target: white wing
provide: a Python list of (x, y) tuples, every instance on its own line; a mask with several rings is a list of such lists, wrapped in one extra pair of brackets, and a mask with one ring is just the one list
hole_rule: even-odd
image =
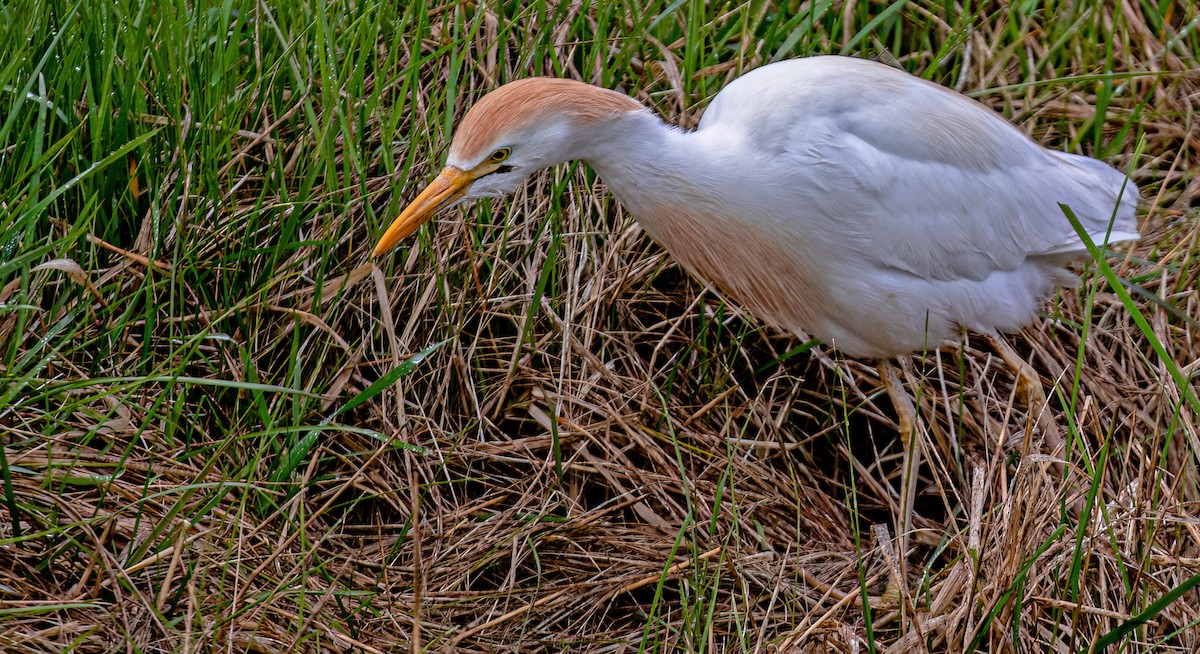
[(813, 239), (821, 240), (827, 220), (830, 246), (856, 258), (928, 279), (984, 279), (995, 270), (1012, 271), (1031, 259), (1060, 265), (1086, 251), (1058, 203), (1069, 205), (1095, 241), (1102, 242), (1111, 225), (1110, 243), (1138, 238), (1134, 214), (1139, 190), (1120, 173), (1095, 159), (1044, 149), (981, 104), (949, 90), (876, 62), (839, 57), (817, 57), (789, 61), (758, 69), (736, 80), (716, 97), (704, 115), (697, 131), (739, 132), (754, 143), (776, 175), (796, 180), (788, 192)]

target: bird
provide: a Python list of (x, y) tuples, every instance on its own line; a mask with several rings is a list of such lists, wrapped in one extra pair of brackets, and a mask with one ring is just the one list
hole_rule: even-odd
[[(568, 79), (530, 78), (509, 82), (482, 96), (463, 116), (451, 140), (444, 169), (394, 220), (374, 247), (373, 258), (382, 256), (434, 215), (463, 201), (511, 194), (534, 172), (572, 159), (586, 162), (645, 230), (694, 276), (718, 289), (760, 319), (801, 336), (813, 337), (851, 357), (879, 361), (880, 379), (900, 414), (901, 433), (913, 432), (912, 403), (899, 387), (890, 360), (960, 342), (964, 330), (996, 340), (1034, 321), (1043, 299), (1058, 287), (1080, 284), (1068, 266), (1088, 252), (1061, 205), (1069, 206), (1093, 242), (1104, 244), (1137, 240), (1137, 188), (1124, 173), (1096, 159), (1043, 147), (988, 107), (960, 93), (879, 62), (843, 56), (815, 56), (770, 63), (739, 76), (714, 96), (693, 132), (670, 125), (638, 101), (622, 93)], [(999, 351), (1026, 386), (1037, 383), (1029, 367), (1010, 348)]]

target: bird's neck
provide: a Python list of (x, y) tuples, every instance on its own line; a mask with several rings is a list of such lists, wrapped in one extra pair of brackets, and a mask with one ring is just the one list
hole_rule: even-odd
[(796, 290), (789, 280), (816, 278), (821, 272), (812, 264), (820, 259), (788, 223), (791, 215), (774, 210), (770, 200), (778, 189), (774, 180), (786, 180), (786, 175), (778, 175), (744, 143), (737, 130), (711, 129), (688, 132), (666, 125), (647, 110), (613, 119), (588, 139), (591, 149), (578, 155), (595, 169), (616, 197), (653, 239), (666, 248), (691, 274), (734, 297), (758, 317), (793, 330), (822, 323), (810, 304), (796, 300)]
[(579, 147), (577, 156), (592, 167), (622, 204), (644, 223), (651, 221), (656, 204), (685, 200), (690, 189), (689, 170), (697, 161), (691, 157), (695, 138), (692, 134), (665, 123), (648, 109), (622, 114), (588, 126), (592, 132)]

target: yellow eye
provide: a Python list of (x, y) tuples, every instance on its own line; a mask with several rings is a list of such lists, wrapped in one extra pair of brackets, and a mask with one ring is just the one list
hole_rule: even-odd
[(493, 164), (497, 164), (503, 162), (511, 155), (511, 148), (504, 147), (506, 148), (500, 148), (491, 153), (486, 162)]

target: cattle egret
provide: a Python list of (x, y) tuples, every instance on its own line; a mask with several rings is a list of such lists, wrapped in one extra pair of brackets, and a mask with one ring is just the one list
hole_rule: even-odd
[[(733, 81), (713, 99), (694, 132), (670, 126), (636, 101), (620, 93), (569, 80), (537, 78), (511, 82), (484, 96), (466, 113), (453, 138), (445, 168), (388, 228), (373, 252), (377, 258), (438, 212), (466, 200), (510, 194), (534, 171), (576, 158), (587, 162), (648, 232), (694, 275), (720, 289), (758, 317), (793, 332), (811, 335), (851, 356), (881, 359), (880, 376), (899, 413), (905, 437), (913, 430), (912, 404), (899, 389), (887, 359), (952, 343), (964, 329), (988, 335), (1015, 331), (1033, 320), (1040, 300), (1057, 286), (1079, 283), (1064, 266), (1087, 252), (1059, 204), (1069, 205), (1096, 243), (1136, 240), (1136, 188), (1122, 173), (1095, 159), (1043, 148), (985, 106), (958, 93), (878, 62), (826, 55), (765, 65)], [(1001, 354), (1026, 382), (1032, 371), (1009, 349)]]

